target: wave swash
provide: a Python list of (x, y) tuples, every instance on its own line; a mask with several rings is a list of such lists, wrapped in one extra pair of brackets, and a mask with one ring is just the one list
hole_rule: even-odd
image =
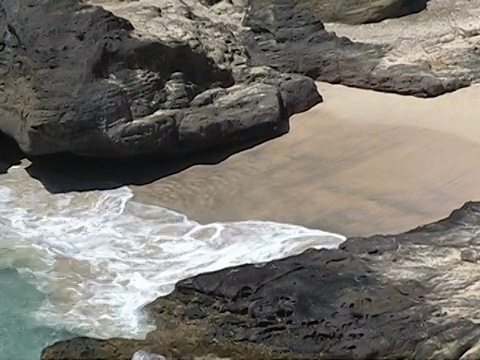
[(141, 316), (140, 310), (143, 305), (172, 291), (176, 282), (187, 277), (240, 264), (264, 262), (300, 253), (308, 248), (335, 247), (344, 240), (343, 236), (293, 225), (255, 221), (216, 223), (202, 225), (181, 214), (161, 207), (143, 204), (132, 200), (133, 195), (128, 187), (105, 191), (79, 192), (64, 194), (51, 194), (36, 180), (32, 179), (20, 168), (13, 168), (0, 180), (0, 268), (15, 268), (26, 279), (47, 295), (47, 299), (32, 316), (39, 324), (55, 327), (61, 327), (78, 334), (100, 337), (125, 336), (141, 338), (152, 328)]

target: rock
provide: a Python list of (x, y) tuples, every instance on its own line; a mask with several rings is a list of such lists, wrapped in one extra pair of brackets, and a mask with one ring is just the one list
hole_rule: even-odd
[(189, 152), (220, 147), (227, 147), (231, 144), (242, 143), (263, 139), (283, 133), (288, 130), (288, 116), (279, 91), (276, 87), (268, 85), (254, 85), (252, 86), (236, 86), (229, 89), (226, 95), (218, 97), (213, 104), (186, 110), (180, 113), (181, 119), (177, 121), (180, 152)]
[(43, 360), (65, 359), (72, 360), (89, 360), (93, 359), (100, 360), (106, 360), (110, 359), (114, 360), (159, 360), (166, 357), (158, 354), (167, 354), (166, 359), (186, 360), (175, 351), (170, 350), (166, 348), (162, 348), (160, 344), (146, 344), (145, 341), (119, 339), (101, 340), (84, 337), (71, 339), (68, 343), (63, 342), (59, 342), (48, 348), (43, 351), (41, 356)]
[(298, 113), (308, 110), (317, 104), (323, 102), (322, 96), (318, 93), (316, 84), (314, 80), (310, 78), (296, 74), (284, 73), (280, 73), (271, 69), (259, 68), (254, 67), (247, 70), (247, 74), (236, 74), (237, 77), (242, 77), (245, 83), (250, 83), (261, 82), (278, 88), (285, 107), (289, 116)]
[(460, 254), (461, 260), (473, 263), (476, 263), (479, 259), (479, 254), (475, 251), (471, 249), (463, 249)]
[(138, 350), (140, 351), (135, 352), (131, 360), (167, 360), (167, 358), (165, 356), (157, 354), (147, 352), (143, 350)]
[(162, 107), (166, 109), (181, 109), (189, 106), (190, 102), (195, 96), (198, 93), (196, 85), (187, 81), (184, 76), (183, 72), (176, 72), (171, 75), (170, 80), (165, 83), (164, 91), (165, 95), (165, 99)]
[(21, 161), (24, 157), (24, 155), (18, 147), (15, 141), (11, 138), (0, 132), (0, 174), (6, 173), (11, 166), (20, 164)]
[[(156, 343), (160, 353), (162, 347), (178, 349), (181, 354), (193, 357), (210, 354), (238, 359), (360, 359), (383, 358), (436, 359), (476, 359), (480, 357), (480, 313), (477, 302), (478, 284), (480, 280), (479, 264), (461, 261), (459, 256), (467, 250), (480, 251), (480, 203), (469, 202), (445, 219), (402, 234), (348, 239), (335, 250), (308, 250), (300, 255), (263, 264), (241, 266), (201, 275), (179, 282), (173, 293), (149, 304), (146, 309), (156, 321), (157, 329), (149, 334), (145, 341), (122, 340), (131, 347), (130, 352)], [(68, 340), (46, 348), (42, 359), (51, 360), (61, 358), (44, 355), (56, 353), (57, 349), (64, 349), (81, 340)], [(97, 341), (99, 351), (104, 351), (107, 341)]]
[(342, 22), (352, 24), (358, 24), (376, 22), (386, 19), (399, 17), (422, 11), (427, 7), (427, 0), (339, 0), (335, 1), (327, 0), (319, 0), (315, 1), (307, 0), (297, 0), (298, 6), (306, 9), (325, 22)]
[[(380, 13), (395, 16), (421, 5), (423, 1), (377, 0), (374, 11), (371, 2), (346, 0), (341, 3), (323, 0), (319, 2), (284, 0), (236, 0), (228, 1), (206, 0), (165, 1), (142, 0), (127, 2), (116, 0), (91, 0), (87, 3), (76, 0), (5, 0), (0, 3), (0, 130), (14, 139), (28, 156), (66, 153), (97, 157), (129, 157), (150, 154), (166, 157), (178, 157), (222, 147), (240, 148), (281, 135), (287, 127), (288, 115), (308, 109), (322, 100), (312, 82), (304, 77), (353, 86), (425, 97), (438, 95), (470, 84), (470, 79), (463, 76), (439, 75), (426, 65), (386, 65), (382, 59), (390, 52), (385, 46), (357, 43), (326, 31), (320, 19), (337, 7), (344, 17), (368, 13), (371, 20)], [(275, 107), (269, 102), (270, 113), (258, 124), (257, 98), (245, 95), (265, 91), (259, 98), (277, 96), (278, 103)], [(243, 112), (235, 111), (231, 106), (240, 106)]]
[(305, 111), (311, 108), (315, 105), (323, 101), (322, 97), (315, 91), (316, 85), (312, 79), (304, 77), (300, 77), (285, 81), (280, 84), (280, 92), (285, 104), (288, 114), (291, 115)]
[[(0, 130), (14, 138), (25, 153), (32, 156), (66, 152), (84, 156), (105, 157), (127, 157), (154, 153), (166, 157), (185, 155), (218, 147), (229, 147), (268, 139), (283, 133), (288, 126), (288, 112), (284, 110), (284, 101), (278, 88), (259, 82), (246, 85), (235, 81), (229, 62), (224, 57), (230, 53), (241, 52), (235, 44), (226, 48), (219, 56), (217, 44), (231, 35), (226, 21), (212, 24), (200, 33), (197, 26), (185, 25), (186, 38), (173, 26), (170, 35), (159, 32), (159, 38), (142, 28), (134, 29), (132, 23), (100, 7), (82, 4), (74, 0), (42, 1), (6, 0), (0, 4), (0, 29), (4, 29), (0, 70), (4, 75), (1, 81), (4, 91), (0, 92)], [(174, 26), (180, 15), (168, 13), (169, 2), (165, 2), (164, 7), (141, 16), (153, 16), (151, 24), (159, 17), (166, 21), (153, 30), (158, 30), (167, 24)], [(126, 6), (114, 1), (104, 4), (116, 11), (124, 11), (136, 23), (140, 9), (145, 13), (145, 1)], [(223, 94), (208, 106), (196, 106), (195, 98), (203, 92), (212, 90)], [(198, 3), (192, 3), (192, 9), (174, 3), (177, 10), (186, 16), (180, 18), (183, 23), (192, 22), (188, 17), (198, 18)], [(309, 107), (315, 97), (319, 100), (318, 91), (311, 86), (303, 92), (310, 93)], [(223, 27), (226, 34), (220, 39), (213, 37)], [(293, 104), (296, 110), (306, 105)], [(291, 97), (287, 103), (292, 108)]]
[[(471, 80), (458, 76), (438, 76), (427, 66), (398, 65), (385, 67), (382, 60), (388, 50), (384, 46), (356, 43), (326, 31), (318, 13), (330, 13), (339, 3), (324, 0), (317, 2), (285, 0), (239, 0), (226, 1), (206, 0), (165, 1), (142, 0), (127, 2), (116, 0), (92, 0), (88, 3), (75, 0), (5, 0), (0, 3), (0, 130), (14, 139), (28, 156), (64, 153), (98, 157), (130, 157), (147, 154), (169, 157), (183, 156), (224, 146), (239, 148), (280, 135), (287, 127), (288, 115), (308, 109), (322, 100), (312, 82), (304, 77), (347, 85), (420, 96), (435, 96), (469, 84)], [(377, 0), (378, 11), (396, 15), (420, 5), (423, 1)], [(342, 16), (357, 14), (371, 14), (372, 3), (345, 0), (339, 7)], [(279, 99), (276, 107), (269, 101), (270, 113), (258, 124), (257, 98), (245, 95), (263, 91), (260, 98)], [(240, 106), (242, 112), (234, 110), (231, 106)]]
[(124, 341), (119, 344), (114, 342), (87, 338), (85, 337), (71, 339), (67, 344), (61, 343), (57, 343), (46, 349), (42, 353), (42, 360), (65, 359), (73, 360), (90, 359), (107, 359), (130, 360), (136, 351), (135, 349), (137, 346), (141, 349), (141, 345)]
[(270, 6), (265, 6), (261, 0), (252, 2), (243, 24), (251, 29), (244, 33), (244, 43), (250, 56), (250, 65), (259, 66), (269, 66), (281, 72), (293, 72), (303, 74), (317, 80), (357, 87), (421, 97), (431, 97), (440, 95), (469, 85), (471, 81), (469, 77), (436, 73), (428, 66), (405, 64), (399, 63), (392, 65), (382, 60), (389, 54), (389, 50), (384, 46), (353, 42), (347, 38), (337, 36), (326, 31), (323, 24), (317, 16), (292, 0), (272, 0)]

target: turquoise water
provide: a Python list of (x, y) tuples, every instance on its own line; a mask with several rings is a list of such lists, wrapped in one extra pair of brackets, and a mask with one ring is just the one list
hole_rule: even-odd
[(18, 274), (15, 269), (0, 269), (0, 358), (12, 360), (38, 360), (42, 349), (47, 345), (59, 340), (72, 336), (68, 332), (41, 326), (38, 325), (32, 315), (35, 310), (37, 310), (45, 299), (45, 295), (40, 292), (32, 285)]
[(38, 360), (42, 348), (51, 343), (72, 336), (62, 328), (79, 335), (103, 338), (124, 336), (142, 338), (151, 330), (152, 324), (145, 320), (139, 309), (159, 296), (168, 294), (179, 280), (202, 273), (242, 264), (264, 262), (299, 253), (311, 247), (337, 247), (345, 238), (340, 235), (293, 225), (268, 222), (252, 221), (200, 224), (179, 213), (161, 207), (139, 203), (133, 200), (133, 193), (126, 187), (106, 191), (74, 192), (66, 194), (50, 194), (40, 182), (33, 179), (21, 168), (11, 168), (8, 173), (0, 176), (0, 360)]

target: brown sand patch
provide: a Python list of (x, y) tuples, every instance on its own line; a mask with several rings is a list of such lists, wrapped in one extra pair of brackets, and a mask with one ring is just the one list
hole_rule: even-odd
[(320, 90), (326, 102), (293, 118), (289, 134), (233, 156), (217, 165), (198, 165), (181, 172), (140, 187), (132, 186), (137, 200), (160, 205), (179, 211), (201, 222), (240, 220), (269, 220), (299, 224), (349, 235), (362, 235), (398, 232), (441, 218), (466, 201), (480, 198), (480, 117), (479, 112), (480, 87), (474, 87), (433, 99), (422, 99), (329, 85), (319, 84)]

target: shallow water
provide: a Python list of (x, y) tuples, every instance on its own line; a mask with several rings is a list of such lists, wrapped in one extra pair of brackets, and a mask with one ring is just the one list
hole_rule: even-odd
[(19, 360), (39, 359), (40, 349), (56, 341), (73, 335), (59, 328), (51, 328), (39, 325), (31, 316), (39, 308), (46, 297), (43, 293), (39, 292), (34, 286), (20, 276), (16, 270), (12, 269), (0, 269), (0, 354), (2, 359)]
[(157, 297), (171, 292), (176, 282), (189, 276), (240, 264), (263, 262), (299, 253), (308, 248), (335, 247), (344, 240), (342, 236), (292, 225), (256, 221), (221, 223), (201, 225), (183, 215), (164, 208), (135, 202), (131, 191), (126, 187), (108, 191), (97, 191), (54, 195), (47, 192), (38, 181), (32, 179), (20, 168), (11, 168), (8, 174), (0, 176), (0, 285), (3, 331), (5, 335), (0, 337), (0, 346), (13, 354), (26, 346), (28, 342), (35, 345), (30, 347), (35, 356), (25, 355), (24, 360), (37, 359), (40, 350), (46, 342), (67, 336), (63, 330), (76, 334), (103, 337), (119, 336), (142, 337), (152, 328), (141, 315), (141, 307)]

